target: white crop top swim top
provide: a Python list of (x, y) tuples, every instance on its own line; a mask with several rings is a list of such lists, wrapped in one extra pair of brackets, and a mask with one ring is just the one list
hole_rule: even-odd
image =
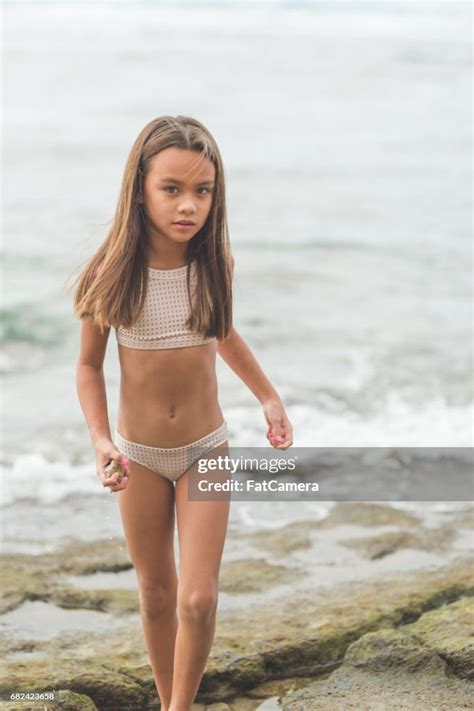
[[(207, 338), (199, 334), (192, 333), (186, 325), (190, 310), (186, 281), (187, 265), (178, 268), (165, 270), (148, 267), (148, 287), (143, 308), (137, 320), (130, 328), (120, 327), (116, 328), (116, 340), (120, 345), (131, 348), (156, 350), (200, 345), (214, 341), (213, 337)], [(196, 268), (194, 263), (191, 263), (191, 293), (193, 296), (196, 283)]]

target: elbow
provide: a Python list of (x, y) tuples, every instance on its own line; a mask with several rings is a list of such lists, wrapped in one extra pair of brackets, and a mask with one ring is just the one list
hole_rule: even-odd
[(99, 376), (103, 374), (103, 364), (89, 363), (78, 360), (76, 368), (76, 383), (79, 384), (83, 377), (89, 375), (99, 375)]

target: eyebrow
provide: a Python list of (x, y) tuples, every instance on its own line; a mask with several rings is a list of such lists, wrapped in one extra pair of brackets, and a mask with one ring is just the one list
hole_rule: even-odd
[[(178, 179), (173, 177), (168, 176), (160, 179), (161, 182), (174, 182), (178, 184), (183, 184), (181, 183), (183, 182)], [(214, 180), (210, 179), (211, 180), (205, 180), (195, 184), (199, 185), (210, 184), (214, 184)]]

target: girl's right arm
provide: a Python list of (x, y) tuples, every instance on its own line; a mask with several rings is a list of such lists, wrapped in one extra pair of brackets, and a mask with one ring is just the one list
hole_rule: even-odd
[(111, 491), (118, 491), (126, 487), (128, 480), (128, 469), (125, 464), (126, 474), (119, 485), (116, 484), (117, 474), (106, 478), (104, 472), (104, 466), (113, 459), (121, 464), (125, 458), (115, 446), (111, 437), (107, 408), (107, 401), (103, 365), (110, 328), (106, 329), (103, 334), (91, 318), (82, 318), (81, 323), (81, 335), (80, 352), (76, 374), (76, 383), (79, 400), (90, 432), (91, 438), (96, 454), (97, 473), (104, 486), (109, 486)]

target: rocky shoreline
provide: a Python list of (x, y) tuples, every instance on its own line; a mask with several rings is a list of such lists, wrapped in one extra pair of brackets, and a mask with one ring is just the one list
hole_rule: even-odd
[[(272, 590), (271, 602), (256, 602), (219, 613), (215, 641), (195, 706), (201, 711), (253, 711), (266, 701), (265, 707), (293, 711), (312, 709), (457, 709), (470, 708), (474, 673), (473, 614), (474, 577), (472, 559), (464, 547), (456, 548), (459, 532), (472, 530), (472, 512), (453, 513), (442, 530), (426, 528), (416, 516), (381, 504), (338, 504), (324, 521), (306, 521), (275, 530), (245, 535), (256, 544), (255, 558), (228, 560), (222, 565), (221, 588), (244, 598), (256, 590)], [(0, 599), (0, 621), (29, 614), (27, 606), (41, 606), (43, 624), (47, 624), (49, 611), (60, 609), (64, 614), (96, 616), (89, 631), (64, 632), (51, 636), (16, 636), (4, 624), (1, 638), (5, 659), (0, 676), (0, 691), (4, 700), (8, 692), (57, 690), (56, 702), (35, 704), (2, 702), (2, 709), (60, 709), (89, 711), (107, 709), (159, 709), (141, 634), (137, 592), (131, 589), (82, 589), (70, 584), (71, 577), (132, 570), (123, 541), (115, 540), (89, 543), (69, 542), (57, 551), (40, 555), (8, 554), (0, 559), (3, 592)], [(346, 532), (345, 526), (358, 526), (359, 536), (346, 541), (343, 534), (338, 544), (367, 565), (378, 565), (403, 548), (436, 551), (438, 564), (408, 571), (404, 570), (313, 586), (309, 573), (297, 567), (298, 556), (337, 531)]]

